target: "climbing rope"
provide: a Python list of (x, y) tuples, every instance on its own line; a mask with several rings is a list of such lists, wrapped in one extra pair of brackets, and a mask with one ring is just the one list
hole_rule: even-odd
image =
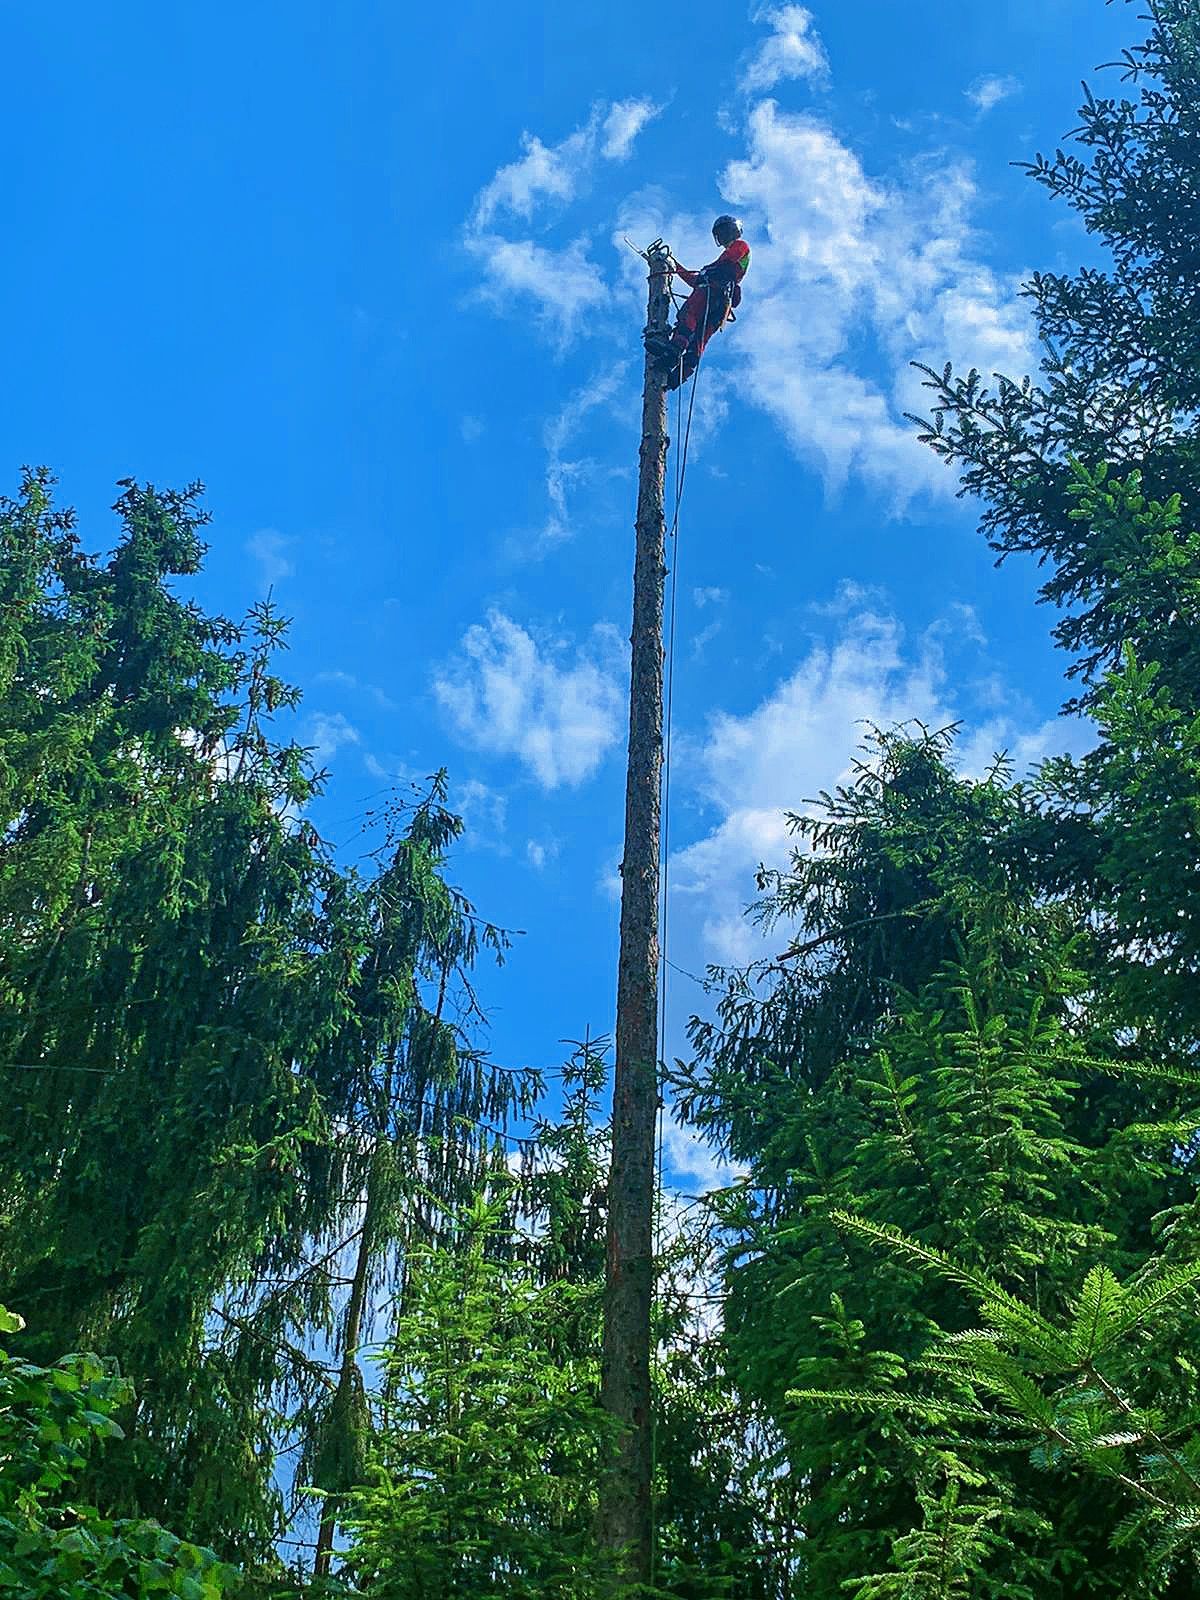
[[(665, 1066), (669, 912), (670, 806), (676, 626), (679, 579), (679, 527), (698, 377), (702, 360), (700, 356), (690, 381), (686, 426), (683, 422), (683, 384), (676, 391), (676, 440), (683, 426), (682, 443), (676, 451), (672, 520), (669, 535), (671, 551), (671, 593), (668, 621), (666, 659), (667, 678), (666, 689), (664, 756), (662, 786), (662, 836), (660, 908), (660, 973), (659, 1052)], [(659, 1114), (659, 1186), (661, 1191), (661, 1166), (664, 1107), (660, 1097)], [(703, 327), (707, 329), (711, 288), (707, 284)]]
[[(690, 379), (687, 418), (683, 424), (683, 383), (676, 390), (676, 441), (683, 425), (682, 445), (677, 445), (675, 461), (672, 518), (668, 537), (671, 550), (671, 587), (666, 646), (666, 689), (663, 768), (661, 784), (660, 941), (658, 1056), (665, 1069), (668, 970), (672, 965), (668, 958), (669, 912), (670, 811), (676, 625), (679, 578), (679, 526), (697, 384), (702, 358), (701, 354)], [(662, 1221), (663, 1163), (665, 1120), (665, 1098), (660, 1090), (658, 1102), (655, 1192), (658, 1200), (654, 1249), (656, 1263), (662, 1256)], [(651, 1429), (652, 1495), (655, 1501), (651, 1554), (652, 1579), (657, 1557), (657, 1491), (653, 1484), (657, 1471), (657, 1428)], [(702, 329), (707, 330), (710, 289), (706, 284), (705, 314)], [(657, 1366), (657, 1345), (651, 1350), (652, 1363)]]

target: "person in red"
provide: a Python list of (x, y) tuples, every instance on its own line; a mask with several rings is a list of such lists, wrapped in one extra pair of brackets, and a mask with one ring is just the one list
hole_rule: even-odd
[(648, 346), (666, 372), (666, 387), (672, 390), (687, 380), (695, 370), (710, 338), (720, 329), (741, 300), (741, 283), (749, 264), (750, 248), (742, 237), (742, 226), (737, 218), (727, 214), (717, 217), (711, 232), (722, 251), (716, 260), (696, 273), (670, 258), (671, 269), (693, 290), (680, 310), (672, 333), (653, 335), (648, 340)]

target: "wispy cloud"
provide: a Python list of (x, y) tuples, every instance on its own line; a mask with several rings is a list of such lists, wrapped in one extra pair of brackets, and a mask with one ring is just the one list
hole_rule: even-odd
[(577, 785), (589, 777), (619, 739), (623, 701), (620, 677), (621, 650), (619, 636), (612, 626), (598, 625), (584, 644), (571, 647), (556, 642), (542, 643), (501, 611), (492, 610), (484, 623), (472, 625), (463, 637), (458, 656), (434, 676), (433, 691), (454, 732), (469, 746), (498, 755), (514, 755), (545, 790)]
[(526, 847), (526, 858), (529, 864), (537, 871), (542, 871), (548, 862), (558, 855), (558, 846), (557, 841), (543, 841), (528, 839)]
[(673, 1108), (668, 1108), (669, 1113), (662, 1122), (664, 1162), (674, 1183), (692, 1193), (704, 1194), (733, 1183), (745, 1169), (726, 1161), (699, 1133), (680, 1122)]
[(391, 711), (398, 709), (397, 703), (378, 685), (361, 680), (352, 674), (340, 669), (322, 670), (315, 675), (314, 682), (338, 687), (358, 696), (369, 698), (382, 710)]
[(473, 778), (454, 784), (449, 796), (450, 806), (462, 819), (464, 841), (470, 846), (506, 849), (504, 838), (507, 822), (507, 796), (478, 779)]
[(963, 92), (982, 117), (1003, 101), (1019, 93), (1022, 86), (1019, 80), (1011, 75), (980, 75)]
[(590, 456), (569, 456), (567, 452), (587, 416), (596, 409), (610, 405), (619, 394), (628, 370), (628, 363), (622, 361), (599, 373), (588, 383), (572, 394), (564, 406), (545, 426), (544, 437), (547, 456), (546, 487), (550, 510), (542, 535), (541, 546), (556, 544), (569, 537), (573, 531), (568, 497), (572, 490), (587, 482), (600, 467), (598, 462)]
[(520, 158), (499, 168), (478, 195), (465, 230), (465, 246), (478, 263), (481, 276), (480, 296), (498, 312), (509, 313), (519, 304), (535, 303), (539, 324), (561, 342), (579, 332), (585, 315), (607, 304), (611, 295), (600, 268), (589, 258), (590, 240), (582, 234), (563, 246), (550, 248), (532, 237), (512, 238), (511, 225), (514, 220), (528, 224), (542, 205), (566, 206), (585, 189), (598, 162), (628, 160), (639, 133), (662, 109), (645, 98), (594, 105), (587, 121), (557, 144), (547, 145), (536, 134), (524, 133)]
[(647, 99), (634, 98), (613, 103), (605, 118), (601, 132), (601, 154), (606, 160), (626, 161), (632, 153), (634, 143), (644, 127), (661, 113), (662, 107)]
[(599, 267), (589, 258), (590, 240), (583, 236), (558, 249), (550, 249), (530, 239), (512, 240), (495, 234), (471, 235), (466, 246), (479, 263), (482, 279), (476, 295), (500, 313), (511, 314), (519, 304), (525, 309), (532, 303), (539, 325), (562, 343), (581, 330), (586, 314), (607, 306), (612, 295)]
[[(898, 515), (920, 496), (952, 496), (956, 479), (917, 439), (904, 413), (921, 410), (925, 396), (911, 363), (944, 361), (1019, 377), (1036, 367), (1031, 321), (1018, 278), (994, 271), (973, 226), (978, 195), (970, 162), (932, 151), (886, 179), (868, 172), (858, 152), (818, 115), (785, 111), (766, 93), (789, 78), (820, 78), (829, 67), (807, 6), (767, 3), (754, 16), (768, 31), (742, 64), (739, 82), (751, 101), (740, 130), (744, 151), (717, 176), (718, 191), (745, 219), (753, 255), (744, 316), (713, 348), (712, 361), (739, 364), (738, 389), (774, 419), (797, 453), (820, 473), (831, 496), (853, 478), (867, 482)], [(479, 297), (502, 314), (532, 308), (537, 325), (563, 348), (581, 334), (605, 336), (619, 325), (624, 336), (644, 293), (644, 268), (620, 243), (624, 231), (637, 238), (668, 237), (681, 258), (698, 265), (710, 249), (710, 216), (677, 214), (664, 193), (643, 187), (620, 204), (613, 238), (615, 273), (601, 270), (587, 234), (550, 245), (540, 236), (513, 238), (511, 225), (578, 197), (605, 154), (620, 155), (656, 108), (633, 99), (593, 108), (587, 121), (555, 145), (528, 134), (520, 160), (504, 166), (481, 192), (466, 239), (482, 275)], [(566, 499), (571, 483), (591, 470), (590, 461), (550, 446), (551, 540), (569, 527)], [(692, 445), (720, 423), (724, 399), (719, 381), (702, 388)], [(967, 90), (982, 110), (1019, 87), (1013, 80), (989, 76)]]
[(318, 769), (327, 767), (341, 749), (361, 744), (361, 735), (342, 713), (317, 713), (307, 727), (304, 743), (311, 749), (314, 763)]
[(500, 213), (508, 213), (528, 221), (537, 205), (547, 198), (563, 202), (572, 199), (593, 158), (597, 132), (597, 120), (594, 115), (591, 120), (555, 146), (548, 146), (538, 137), (527, 132), (522, 135), (523, 155), (517, 160), (500, 167), (477, 197), (472, 222), (476, 229), (487, 228)]
[(288, 552), (296, 542), (273, 528), (258, 530), (246, 540), (245, 551), (258, 565), (261, 585), (264, 590), (270, 590), (284, 579), (294, 575), (295, 565)]
[[(728, 363), (741, 364), (737, 389), (773, 417), (799, 455), (820, 472), (831, 495), (853, 477), (868, 481), (899, 513), (917, 496), (952, 496), (955, 478), (917, 439), (903, 413), (920, 410), (925, 397), (911, 363), (916, 359), (1020, 376), (1036, 366), (1030, 315), (1017, 278), (993, 271), (972, 223), (978, 195), (970, 163), (940, 151), (910, 162), (888, 181), (868, 173), (861, 157), (821, 116), (785, 111), (770, 97), (754, 100), (740, 129), (745, 148), (716, 179), (719, 191), (745, 221), (752, 257), (744, 311), (735, 327), (709, 348), (715, 374)], [(669, 238), (679, 258), (697, 265), (705, 259), (711, 215), (681, 215), (657, 189), (643, 189), (624, 200), (614, 234), (623, 299), (640, 302), (645, 287), (642, 266), (620, 245), (621, 235)], [(701, 392), (720, 395), (719, 382)]]
[(763, 6), (754, 15), (753, 21), (768, 24), (772, 33), (750, 53), (739, 75), (738, 86), (742, 94), (753, 95), (769, 91), (785, 79), (821, 78), (828, 72), (828, 62), (823, 46), (816, 32), (812, 15), (806, 7), (796, 4), (778, 6)]
[(627, 161), (640, 131), (663, 109), (644, 97), (593, 105), (587, 120), (557, 144), (548, 145), (538, 136), (525, 131), (521, 139), (523, 154), (516, 160), (501, 166), (476, 197), (470, 226), (473, 232), (489, 228), (497, 218), (506, 214), (528, 221), (543, 202), (569, 203), (583, 189), (598, 160)]

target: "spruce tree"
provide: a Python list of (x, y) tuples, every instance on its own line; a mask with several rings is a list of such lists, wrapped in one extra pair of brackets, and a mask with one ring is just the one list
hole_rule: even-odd
[[(1034, 179), (1075, 207), (1111, 258), (1108, 269), (1035, 276), (1029, 288), (1047, 359), (1036, 378), (928, 372), (934, 406), (923, 432), (983, 503), (983, 528), (1001, 557), (1030, 552), (1050, 568), (1041, 598), (1062, 612), (1054, 631), (1080, 687), (1073, 706), (1096, 718), (1100, 742), (1082, 760), (1060, 759), (1015, 786), (1001, 766), (982, 784), (955, 778), (937, 739), (885, 737), (875, 760), (815, 818), (796, 819), (799, 846), (789, 872), (764, 878), (764, 916), (799, 923), (786, 954), (730, 984), (718, 1023), (696, 1028), (699, 1064), (684, 1080), (694, 1113), (751, 1167), (751, 1183), (722, 1201), (733, 1234), (727, 1340), (743, 1386), (771, 1409), (787, 1438), (787, 1464), (806, 1498), (800, 1566), (818, 1593), (857, 1579), (866, 1593), (1191, 1594), (1190, 1505), (1171, 1455), (1190, 1469), (1195, 1323), (1189, 1283), (1171, 1278), (1194, 1254), (1194, 1069), (1198, 1040), (1195, 846), (1200, 803), (1196, 763), (1197, 484), (1196, 331), (1200, 108), (1196, 12), (1186, 0), (1151, 4), (1151, 37), (1119, 63), (1130, 97), (1086, 97), (1075, 147), (1030, 165)], [(1050, 1394), (1026, 1389), (1024, 1409), (989, 1385), (966, 1279), (972, 1273), (1053, 1329), (1080, 1317), (1105, 1284), (1134, 1304), (1158, 1282), (1178, 1282), (1178, 1317), (1135, 1335), (1113, 1373), (1043, 1372)], [(1037, 1406), (1079, 1411), (1076, 1460), (1050, 1460), (1034, 1436)], [(884, 1427), (868, 1405), (813, 1419), (815, 1392), (892, 1395)], [(944, 1351), (939, 1422), (899, 1402), (914, 1371), (929, 1383)], [(1140, 1518), (1163, 1470), (1176, 1482), (1166, 1515)], [(963, 1457), (950, 1429), (974, 1416), (974, 1456)], [(1010, 1331), (1009, 1352), (1036, 1381), (1035, 1353)], [(935, 1550), (958, 1550), (956, 1570), (930, 1568)], [(1113, 1413), (1123, 1402), (1137, 1415), (1122, 1439)], [(919, 1254), (953, 1264), (944, 1274), (918, 1269)], [(1122, 1402), (1086, 1391), (1102, 1375)]]
[(421, 1235), (423, 1194), (468, 1195), (520, 1081), (493, 1070), (466, 1039), (472, 1009), (464, 978), (480, 940), (502, 941), (443, 879), (443, 852), (458, 830), (438, 787), (392, 819), (378, 861), (364, 872), (341, 869), (304, 812), (320, 783), (302, 747), (272, 727), (299, 699), (274, 668), (285, 626), (268, 605), (255, 606), (246, 626), (208, 615), (176, 592), (202, 561), (199, 497), (126, 484), (117, 508), (124, 532), (110, 560), (84, 555), (70, 515), (53, 508), (48, 475), (36, 472), (0, 511), (0, 1052), (10, 1111), (0, 1132), (0, 1261), (11, 1301), (29, 1320), (28, 1352), (47, 1360), (63, 1349), (98, 1348), (116, 1357), (137, 1390), (137, 1426), (92, 1469), (90, 1491), (112, 1513), (157, 1516), (243, 1561), (271, 1564), (284, 1518), (274, 1452), (307, 1444), (314, 1471), (336, 1489), (336, 1436), (355, 1433), (345, 1276), (364, 1298), (394, 1267), (401, 1240)]

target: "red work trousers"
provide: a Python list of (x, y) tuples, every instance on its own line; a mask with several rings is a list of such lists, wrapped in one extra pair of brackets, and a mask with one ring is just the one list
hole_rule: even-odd
[(685, 349), (698, 360), (711, 336), (722, 326), (727, 313), (729, 286), (700, 284), (693, 290), (679, 312), (672, 340)]

